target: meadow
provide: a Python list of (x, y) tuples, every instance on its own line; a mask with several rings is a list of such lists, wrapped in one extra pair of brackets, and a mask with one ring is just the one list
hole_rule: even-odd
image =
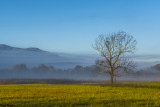
[(82, 107), (80, 106), (95, 107), (122, 107), (120, 106), (127, 107), (135, 107), (139, 106), (154, 107), (159, 107), (160, 105), (160, 82), (121, 82), (123, 83), (118, 83), (114, 85), (110, 85), (109, 83), (95, 83), (67, 84), (20, 84), (4, 85), (0, 85), (0, 106), (9, 107), (23, 107), (21, 106), (30, 107), (64, 107), (77, 106)]

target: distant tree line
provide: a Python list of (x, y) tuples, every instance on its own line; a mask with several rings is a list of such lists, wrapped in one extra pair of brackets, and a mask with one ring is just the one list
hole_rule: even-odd
[[(99, 73), (100, 70), (98, 66), (97, 68), (97, 65), (87, 66), (82, 66), (78, 65), (71, 69), (58, 69), (53, 66), (42, 64), (41, 64), (37, 66), (29, 67), (25, 64), (18, 64), (9, 69), (0, 69), (0, 79), (3, 78), (59, 78), (80, 79), (86, 79), (95, 78), (95, 77), (100, 79), (104, 78), (105, 79), (106, 77), (107, 76), (102, 73)], [(139, 71), (132, 72), (125, 76), (134, 77), (140, 77), (144, 76), (148, 77), (149, 76), (160, 75), (160, 67), (157, 65), (150, 68), (138, 70)], [(108, 80), (109, 78), (109, 72), (108, 75)]]
[(78, 65), (76, 66), (72, 69), (57, 69), (53, 66), (43, 64), (37, 65), (39, 66), (34, 66), (30, 68), (26, 66), (28, 65), (24, 64), (18, 64), (14, 66), (12, 67), (14, 68), (8, 69), (1, 69), (0, 71), (10, 71), (14, 72), (12, 71), (23, 72), (38, 72), (36, 73), (41, 72), (48, 72), (63, 73), (77, 74), (81, 74), (85, 73), (84, 74), (88, 73), (93, 75), (96, 74), (96, 75), (99, 74), (95, 71), (98, 71), (95, 69), (97, 69), (95, 65), (91, 66), (85, 66), (85, 67)]

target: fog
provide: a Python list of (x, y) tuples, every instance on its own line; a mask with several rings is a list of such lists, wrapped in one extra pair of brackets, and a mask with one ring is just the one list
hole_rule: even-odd
[(96, 72), (94, 66), (87, 67), (77, 66), (75, 68), (71, 69), (67, 69), (65, 70), (61, 69), (57, 69), (52, 66), (48, 66), (43, 64), (38, 65), (40, 66), (35, 66), (31, 68), (26, 68), (28, 67), (24, 64), (17, 64), (19, 65), (15, 65), (12, 69), (1, 69), (0, 72), (0, 79), (67, 79), (84, 80), (104, 80), (102, 79), (106, 77), (104, 75), (100, 75), (100, 74)]
[(54, 66), (57, 68), (66, 69), (75, 67), (77, 65), (83, 65), (81, 66), (92, 65), (94, 63), (94, 59), (91, 58), (93, 57), (89, 57), (78, 55), (70, 56), (72, 55), (66, 55), (66, 56), (63, 54), (58, 55), (53, 53), (41, 52), (30, 51), (22, 50), (7, 50), (3, 51), (5, 50), (1, 51), (0, 52), (0, 60), (1, 58), (0, 64), (0, 68), (11, 68), (16, 64), (22, 64), (22, 63), (26, 64), (30, 67), (35, 66), (41, 64), (53, 65)]
[[(20, 64), (16, 65), (10, 69), (1, 69), (0, 72), (0, 79), (64, 79), (83, 80), (102, 80), (100, 81), (108, 80), (110, 79), (109, 74), (102, 74), (98, 73), (95, 66), (86, 66), (84, 67), (79, 65), (71, 69), (58, 69), (52, 66), (48, 66), (43, 64), (38, 65), (31, 68), (28, 68), (26, 64)], [(130, 72), (127, 74), (120, 77), (118, 77), (114, 78), (114, 79), (122, 81), (158, 81), (160, 76), (160, 69), (158, 65), (144, 69), (141, 69), (136, 71)], [(158, 66), (158, 69), (157, 67)]]
[[(95, 54), (96, 55), (78, 55), (72, 54), (58, 53), (54, 53), (41, 50), (37, 48), (18, 48), (5, 45), (0, 45), (0, 79), (53, 79), (66, 79), (87, 80), (108, 80), (110, 79), (109, 75), (105, 74), (99, 74), (95, 68), (94, 63), (95, 65), (95, 61), (99, 56)], [(153, 56), (155, 55), (135, 55), (133, 58), (137, 65), (137, 70), (136, 68), (134, 72), (132, 72), (120, 77), (117, 77), (116, 80), (141, 81), (155, 81), (159, 80), (160, 74), (160, 66), (155, 66), (153, 65), (160, 64), (160, 62), (155, 60), (159, 58), (159, 55)]]

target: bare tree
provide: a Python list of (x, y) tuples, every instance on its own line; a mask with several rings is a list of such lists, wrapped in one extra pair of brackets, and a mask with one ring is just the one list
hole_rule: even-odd
[(110, 77), (111, 84), (113, 84), (113, 79), (114, 77), (118, 77), (123, 75), (134, 68), (135, 68), (135, 64), (131, 61), (129, 57), (127, 57), (129, 52), (130, 53), (134, 53), (137, 42), (136, 41), (133, 37), (125, 32), (121, 31), (120, 32), (114, 33), (109, 34), (105, 36), (106, 35), (101, 35), (96, 39), (95, 43), (96, 44), (92, 47), (96, 50), (101, 53), (102, 58), (96, 61), (96, 65), (97, 65), (103, 70), (98, 70), (102, 73), (109, 73)]

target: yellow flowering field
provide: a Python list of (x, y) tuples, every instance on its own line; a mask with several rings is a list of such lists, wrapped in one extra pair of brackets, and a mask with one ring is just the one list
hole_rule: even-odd
[(103, 84), (90, 84), (64, 85), (42, 84), (31, 84), (9, 85), (0, 85), (0, 107), (2, 106), (6, 107), (10, 106), (21, 107), (25, 106), (28, 107), (68, 107), (73, 106), (73, 107), (77, 106), (82, 107), (80, 106), (99, 107), (122, 107), (120, 106), (133, 107), (142, 106), (142, 107), (146, 106), (151, 107), (151, 106), (155, 107), (159, 107), (160, 105), (160, 82), (139, 82), (135, 83), (119, 83), (115, 85)]

